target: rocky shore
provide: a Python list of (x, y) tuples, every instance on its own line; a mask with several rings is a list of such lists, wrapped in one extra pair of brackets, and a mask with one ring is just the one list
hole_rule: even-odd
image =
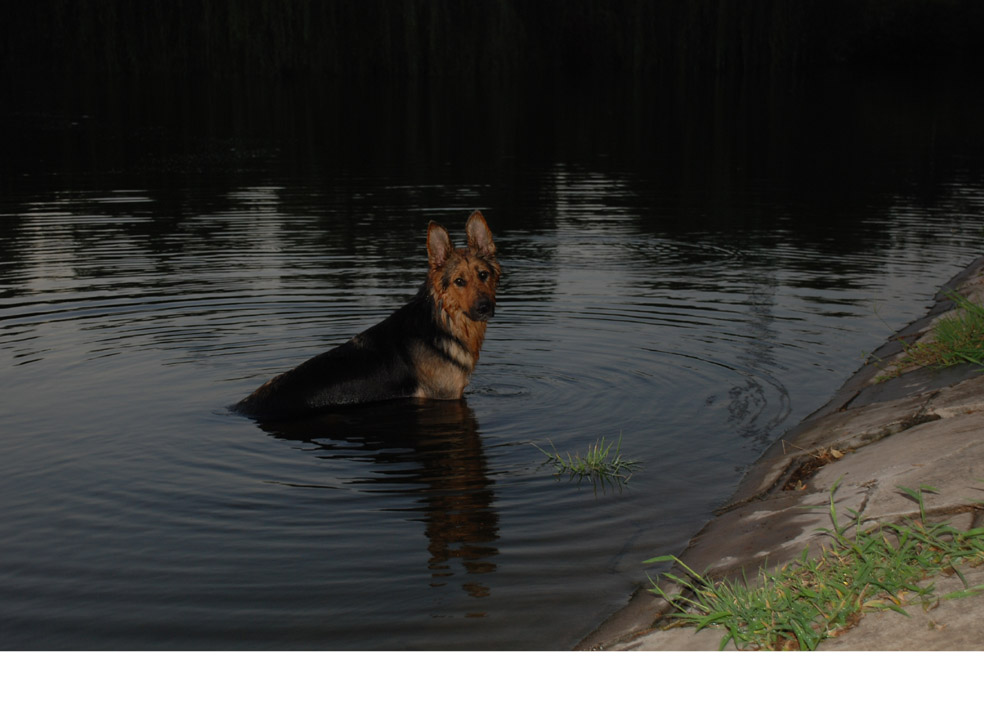
[[(930, 485), (938, 491), (924, 496), (930, 519), (944, 519), (958, 529), (984, 526), (984, 373), (979, 365), (965, 364), (946, 369), (918, 368), (896, 371), (905, 347), (926, 338), (941, 315), (955, 311), (946, 291), (953, 290), (977, 303), (984, 303), (984, 261), (982, 257), (946, 284), (929, 314), (904, 329), (871, 355), (876, 359), (857, 372), (826, 404), (773, 444), (744, 476), (735, 495), (693, 539), (679, 558), (688, 565), (712, 577), (753, 577), (765, 562), (771, 569), (799, 557), (805, 547), (817, 548), (830, 524), (829, 507), (833, 485), (838, 483), (834, 499), (839, 515), (853, 510), (878, 523), (918, 516), (919, 507), (898, 488)], [(887, 612), (865, 614), (857, 626), (820, 644), (822, 650), (984, 650), (984, 595), (943, 601), (931, 609), (911, 608), (908, 616)], [(576, 650), (717, 650), (723, 636), (719, 629), (660, 628), (670, 609), (666, 602), (642, 587), (623, 608), (580, 642)], [(937, 587), (943, 593), (964, 585), (957, 577), (937, 579)], [(964, 573), (970, 586), (984, 583), (983, 566)]]

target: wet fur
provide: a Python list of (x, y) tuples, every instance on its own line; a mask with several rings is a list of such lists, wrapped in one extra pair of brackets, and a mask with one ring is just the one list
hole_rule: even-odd
[(408, 397), (440, 399), (460, 399), (479, 358), (488, 319), (494, 315), (496, 290), (501, 272), (490, 230), (482, 214), (475, 210), (466, 224), (467, 248), (454, 248), (445, 229), (432, 221), (428, 227), (427, 244), (429, 270), (426, 281), (412, 300), (381, 322), (342, 344), (267, 382), (232, 408), (236, 411), (260, 420), (284, 420), (310, 416), (337, 406)]

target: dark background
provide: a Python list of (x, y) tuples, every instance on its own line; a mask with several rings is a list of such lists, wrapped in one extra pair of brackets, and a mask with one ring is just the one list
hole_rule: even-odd
[(193, 73), (223, 77), (294, 76), (401, 77), (497, 77), (544, 72), (568, 74), (611, 73), (810, 74), (834, 68), (873, 67), (911, 72), (945, 69), (974, 71), (984, 66), (984, 3), (974, 0), (759, 0), (751, 3), (726, 0), (472, 0), (339, 0), (141, 0), (44, 0), (8, 4), (0, 13), (0, 58), (6, 80), (91, 74), (140, 77)]

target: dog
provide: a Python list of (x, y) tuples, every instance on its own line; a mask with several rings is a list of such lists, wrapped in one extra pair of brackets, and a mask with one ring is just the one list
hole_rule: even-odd
[(257, 420), (278, 421), (300, 419), (328, 411), (334, 407), (402, 398), (446, 400), (460, 399), (477, 364), (489, 321), (495, 314), (497, 288), (501, 274), (492, 234), (481, 211), (474, 211), (466, 223), (467, 248), (454, 248), (446, 229), (433, 221), (429, 223), (426, 241), (429, 268), (426, 279), (414, 298), (387, 318), (337, 347), (321, 354), (276, 377), (233, 406), (234, 411)]

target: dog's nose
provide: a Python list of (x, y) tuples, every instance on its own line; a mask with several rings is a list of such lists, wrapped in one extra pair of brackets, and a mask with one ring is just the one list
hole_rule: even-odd
[(495, 305), (494, 301), (489, 298), (480, 298), (475, 305), (475, 310), (478, 315), (485, 317), (492, 317), (494, 314)]

